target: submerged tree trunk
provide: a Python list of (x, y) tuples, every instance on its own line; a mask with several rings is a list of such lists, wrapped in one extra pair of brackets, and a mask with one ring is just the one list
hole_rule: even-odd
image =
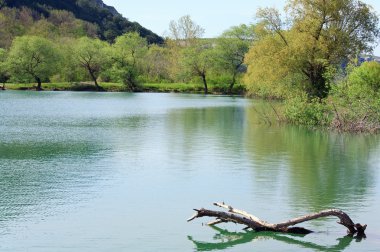
[(250, 228), (258, 232), (263, 231), (269, 231), (286, 233), (305, 234), (313, 233), (313, 231), (300, 227), (291, 227), (293, 226), (308, 221), (324, 217), (333, 216), (338, 217), (340, 221), (338, 223), (346, 227), (348, 231), (348, 234), (352, 235), (356, 234), (360, 237), (365, 236), (365, 230), (368, 225), (355, 224), (347, 214), (340, 210), (336, 209), (331, 209), (307, 215), (276, 224), (269, 223), (258, 218), (244, 211), (236, 209), (223, 203), (214, 203), (214, 205), (229, 210), (226, 212), (203, 209), (193, 209), (197, 212), (188, 221), (188, 222), (200, 217), (214, 217), (217, 219), (207, 225), (213, 225), (228, 222), (245, 225), (247, 230)]

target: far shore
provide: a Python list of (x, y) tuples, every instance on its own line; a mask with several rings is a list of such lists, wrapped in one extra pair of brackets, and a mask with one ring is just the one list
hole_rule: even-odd
[[(145, 83), (140, 85), (138, 92), (159, 93), (185, 93), (204, 94), (204, 88), (202, 84), (184, 83)], [(89, 82), (72, 83), (66, 82), (61, 83), (42, 83), (42, 91), (92, 91), (97, 92), (96, 86)], [(241, 96), (245, 94), (245, 87), (242, 85), (236, 85), (232, 91), (232, 93), (228, 93), (228, 85), (220, 85), (210, 84), (208, 87), (208, 93), (218, 95), (239, 95)], [(36, 90), (36, 84), (32, 83), (7, 83), (0, 87), (0, 90), (29, 90), (31, 91)], [(120, 83), (101, 83), (102, 92), (128, 92), (126, 86)]]

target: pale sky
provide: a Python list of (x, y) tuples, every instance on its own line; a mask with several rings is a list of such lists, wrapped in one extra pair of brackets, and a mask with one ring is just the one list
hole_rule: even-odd
[[(113, 6), (125, 17), (131, 21), (135, 21), (159, 35), (163, 36), (168, 29), (170, 20), (178, 20), (181, 16), (188, 15), (198, 24), (205, 29), (205, 37), (215, 37), (219, 35), (225, 30), (233, 26), (241, 24), (255, 23), (255, 14), (258, 7), (275, 7), (282, 9), (285, 5), (285, 0), (232, 0), (227, 1), (225, 0), (194, 0), (190, 1), (168, 0), (163, 0), (159, 1), (155, 0), (136, 1), (114, 0), (102, 0), (105, 4)], [(380, 15), (380, 0), (361, 0), (364, 2), (373, 6), (378, 15)], [(375, 50), (375, 55), (380, 56), (380, 45)]]

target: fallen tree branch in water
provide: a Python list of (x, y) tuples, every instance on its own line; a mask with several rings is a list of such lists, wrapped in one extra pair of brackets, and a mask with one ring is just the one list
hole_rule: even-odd
[(365, 232), (367, 225), (355, 224), (347, 214), (341, 210), (337, 209), (330, 209), (296, 218), (275, 224), (269, 223), (258, 218), (242, 210), (237, 209), (223, 203), (214, 203), (214, 205), (227, 210), (228, 211), (218, 211), (203, 209), (193, 209), (197, 212), (187, 221), (189, 222), (197, 218), (208, 217), (216, 217), (215, 221), (209, 223), (208, 225), (214, 225), (227, 222), (230, 222), (238, 224), (245, 225), (246, 229), (250, 228), (257, 232), (264, 231), (269, 231), (286, 233), (305, 234), (311, 233), (313, 231), (300, 227), (292, 227), (295, 225), (308, 221), (324, 217), (334, 216), (340, 219), (338, 223), (347, 228), (348, 234), (352, 235), (356, 234), (359, 236), (365, 236)]

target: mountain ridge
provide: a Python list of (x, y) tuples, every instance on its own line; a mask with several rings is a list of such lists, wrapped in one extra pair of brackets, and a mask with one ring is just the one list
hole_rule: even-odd
[(45, 17), (49, 17), (49, 12), (52, 10), (64, 10), (73, 13), (76, 18), (91, 23), (96, 24), (99, 28), (98, 36), (102, 39), (111, 42), (117, 37), (125, 33), (134, 31), (139, 33), (141, 36), (146, 38), (149, 43), (155, 43), (159, 44), (163, 43), (163, 38), (136, 22), (131, 22), (120, 14), (114, 7), (106, 5), (102, 0), (0, 0), (0, 8), (6, 7), (13, 8), (20, 8), (25, 7), (29, 8)]

